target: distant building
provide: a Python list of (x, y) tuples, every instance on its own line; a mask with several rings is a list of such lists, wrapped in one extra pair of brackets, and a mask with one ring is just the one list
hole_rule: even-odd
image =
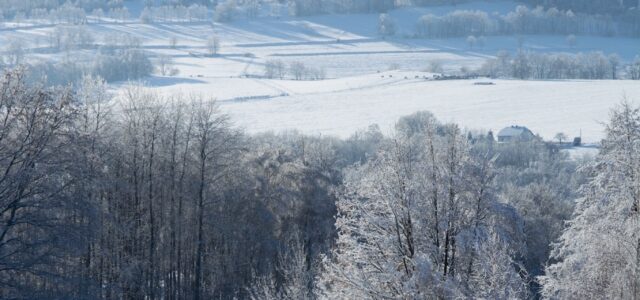
[(581, 137), (575, 137), (572, 144), (574, 147), (578, 147), (582, 145), (582, 141)]
[(526, 127), (522, 126), (512, 126), (501, 129), (498, 135), (498, 142), (528, 141), (534, 140), (535, 136), (531, 130)]

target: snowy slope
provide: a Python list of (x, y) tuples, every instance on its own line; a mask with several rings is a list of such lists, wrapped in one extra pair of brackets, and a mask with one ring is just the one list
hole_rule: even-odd
[[(389, 130), (398, 117), (420, 110), (431, 110), (442, 120), (456, 122), (468, 127), (495, 130), (514, 124), (526, 125), (549, 139), (560, 130), (573, 137), (581, 130), (586, 141), (596, 141), (602, 137), (602, 127), (597, 123), (606, 120), (608, 110), (625, 95), (640, 102), (640, 83), (624, 81), (499, 81), (493, 86), (474, 86), (472, 81), (455, 81), (437, 82), (423, 80), (433, 74), (423, 72), (432, 61), (439, 61), (447, 71), (458, 71), (461, 67), (476, 68), (499, 50), (517, 51), (518, 39), (512, 36), (488, 36), (484, 47), (469, 49), (464, 38), (438, 39), (419, 39), (405, 38), (412, 35), (417, 19), (427, 13), (442, 15), (457, 9), (482, 10), (488, 13), (512, 11), (519, 3), (512, 1), (480, 1), (453, 6), (397, 9), (389, 13), (398, 25), (397, 37), (384, 39), (376, 34), (378, 14), (329, 15), (300, 18), (286, 17), (266, 17), (250, 20), (241, 17), (232, 23), (182, 22), (143, 24), (135, 17), (124, 23), (104, 22), (90, 22), (86, 27), (100, 46), (109, 34), (124, 33), (140, 38), (143, 47), (153, 57), (162, 54), (171, 56), (180, 74), (174, 77), (153, 76), (144, 80), (146, 85), (161, 93), (200, 94), (220, 101), (223, 109), (231, 114), (235, 122), (251, 131), (299, 129), (307, 133), (346, 136), (372, 123), (379, 123), (384, 130)], [(600, 51), (620, 54), (625, 62), (639, 54), (637, 39), (578, 36), (576, 47), (568, 47), (565, 36), (524, 36), (523, 48), (545, 52), (571, 52)], [(96, 49), (73, 50), (65, 53), (52, 53), (47, 41), (54, 27), (43, 22), (16, 29), (9, 23), (0, 26), (0, 46), (12, 39), (22, 39), (27, 45), (27, 56), (33, 60), (58, 60), (69, 59), (91, 61), (95, 56)], [(300, 61), (309, 66), (325, 70), (329, 79), (320, 81), (298, 81), (262, 79), (265, 61), (276, 59), (286, 62)], [(220, 56), (206, 57), (206, 40), (213, 34), (222, 42)], [(178, 40), (177, 48), (171, 48), (169, 41), (172, 37)], [(128, 7), (134, 16), (140, 9), (140, 5)], [(127, 84), (113, 84), (114, 89), (119, 89)]]
[(373, 123), (378, 123), (387, 134), (399, 117), (421, 110), (430, 110), (442, 121), (455, 122), (470, 129), (497, 130), (510, 125), (525, 125), (549, 140), (558, 132), (563, 132), (572, 137), (582, 132), (585, 142), (598, 142), (603, 136), (602, 122), (607, 121), (609, 109), (621, 101), (625, 95), (630, 99), (640, 100), (640, 83), (629, 81), (520, 81), (498, 80), (494, 86), (477, 86), (470, 80), (436, 82), (410, 79), (403, 81), (369, 88), (294, 95), (253, 101), (221, 101), (221, 108), (231, 114), (236, 123), (251, 132), (297, 129), (312, 134), (335, 135), (345, 137)]
[(577, 136), (582, 132), (584, 142), (598, 142), (603, 136), (602, 122), (608, 121), (608, 111), (625, 97), (632, 101), (640, 101), (640, 84), (636, 81), (586, 81), (582, 80), (552, 81), (493, 80), (494, 85), (474, 85), (475, 82), (485, 82), (489, 80), (461, 80), (439, 81), (428, 80), (433, 74), (421, 72), (401, 71), (387, 71), (379, 73), (318, 81), (302, 81), (247, 78), (200, 78), (193, 82), (186, 81), (172, 85), (151, 85), (151, 89), (168, 95), (177, 94), (196, 94), (217, 100), (223, 111), (230, 114), (235, 124), (253, 133), (267, 131), (298, 130), (310, 134), (346, 137), (372, 124), (379, 124), (384, 133), (389, 133), (398, 118), (422, 110), (432, 111), (442, 122), (455, 122), (466, 128), (497, 131), (506, 126), (523, 124), (550, 141), (557, 132), (563, 132), (572, 137)]
[[(399, 28), (396, 37), (384, 39), (376, 34), (378, 14), (329, 15), (300, 18), (286, 17), (266, 17), (250, 20), (240, 17), (232, 23), (182, 22), (143, 24), (134, 16), (139, 7), (130, 7), (134, 17), (124, 23), (90, 21), (86, 27), (99, 45), (104, 43), (104, 38), (113, 33), (125, 33), (140, 38), (144, 48), (152, 54), (168, 54), (174, 58), (183, 77), (202, 75), (207, 76), (238, 76), (246, 73), (256, 75), (263, 74), (262, 66), (267, 59), (280, 59), (286, 62), (303, 61), (314, 67), (326, 69), (328, 77), (334, 78), (371, 73), (386, 70), (392, 65), (415, 71), (423, 70), (434, 60), (441, 61), (446, 70), (458, 70), (463, 66), (471, 68), (479, 66), (486, 58), (495, 55), (498, 50), (516, 51), (518, 47), (518, 38), (511, 36), (488, 36), (483, 47), (469, 48), (464, 38), (436, 39), (422, 39), (404, 38), (413, 35), (418, 18), (427, 13), (442, 15), (457, 9), (483, 10), (489, 13), (512, 11), (519, 3), (512, 1), (494, 1), (490, 2), (475, 2), (458, 5), (400, 9), (389, 12)], [(537, 51), (574, 53), (599, 50), (608, 53), (618, 53), (627, 62), (638, 53), (637, 39), (578, 36), (576, 47), (569, 47), (564, 36), (524, 36), (523, 48)], [(20, 39), (26, 42), (30, 56), (36, 59), (63, 59), (66, 54), (52, 54), (48, 46), (49, 35), (56, 27), (43, 22), (31, 25), (23, 24), (21, 28), (0, 27), (0, 45), (4, 45), (11, 39)], [(220, 56), (215, 58), (204, 57), (206, 39), (212, 35), (218, 36), (222, 44)], [(92, 60), (94, 51), (81, 50), (66, 55), (78, 60)], [(178, 49), (171, 49), (168, 42), (172, 36), (178, 39)]]

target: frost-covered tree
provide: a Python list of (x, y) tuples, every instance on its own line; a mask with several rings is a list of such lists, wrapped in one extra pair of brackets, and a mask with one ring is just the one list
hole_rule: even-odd
[(67, 52), (74, 49), (81, 48), (87, 48), (93, 46), (94, 42), (94, 37), (87, 29), (84, 25), (80, 25), (62, 26), (58, 25), (51, 34), (50, 41), (51, 45), (54, 46), (59, 50), (65, 51)]
[[(82, 193), (85, 178), (76, 170), (81, 167), (82, 158), (77, 156), (80, 149), (79, 135), (74, 130), (74, 120), (77, 107), (69, 91), (49, 90), (38, 87), (30, 87), (24, 79), (24, 74), (20, 70), (2, 75), (0, 79), (0, 116), (4, 120), (0, 130), (0, 166), (2, 172), (0, 182), (0, 297), (5, 298), (63, 298), (67, 295), (72, 295), (74, 289), (79, 288), (75, 266), (78, 262), (72, 254), (85, 248), (92, 211)], [(35, 288), (49, 281), (48, 294), (42, 294), (42, 289)]]
[(162, 76), (168, 76), (166, 75), (172, 76), (177, 74), (178, 70), (174, 67), (174, 63), (172, 57), (167, 55), (159, 55), (156, 61), (156, 65), (158, 70)]
[(147, 76), (153, 72), (154, 67), (147, 55), (142, 51), (135, 49), (126, 49), (128, 50), (118, 51), (112, 54), (107, 53), (98, 55), (92, 66), (92, 73), (103, 78), (108, 81), (129, 80), (138, 79)]
[(485, 35), (494, 32), (495, 25), (495, 21), (490, 19), (487, 13), (480, 11), (475, 11), (458, 10), (443, 16), (437, 16), (430, 14), (422, 16), (418, 21), (417, 28), (418, 35), (431, 38), (442, 37), (462, 37), (470, 35)]
[(434, 73), (443, 73), (444, 71), (443, 65), (442, 61), (438, 60), (431, 60), (428, 65), (426, 69), (426, 71)]
[(378, 24), (378, 33), (383, 36), (391, 36), (395, 35), (396, 31), (396, 28), (395, 23), (391, 17), (388, 14), (384, 13), (379, 15)]
[(619, 63), (615, 55), (606, 56), (601, 52), (579, 53), (575, 55), (567, 54), (549, 54), (524, 51), (518, 51), (515, 57), (511, 57), (508, 53), (504, 52), (499, 53), (495, 59), (490, 59), (482, 66), (481, 71), (492, 76), (511, 77), (524, 79), (528, 78), (545, 79), (573, 79), (577, 78), (586, 79), (608, 79), (613, 77), (614, 69), (617, 69)]
[(280, 73), (281, 69), (281, 65), (277, 62), (273, 65), (268, 66), (269, 69), (273, 68), (279, 74), (274, 74), (276, 75), (280, 74), (283, 76), (288, 73), (296, 80), (320, 80), (325, 79), (326, 75), (324, 68), (319, 68), (308, 66), (303, 62), (299, 61), (294, 61), (289, 63), (288, 69), (284, 72)]
[(104, 10), (100, 8), (95, 8), (91, 13), (92, 16), (96, 18), (97, 22), (102, 22), (105, 16)]
[(308, 299), (313, 299), (314, 296), (312, 288), (314, 284), (312, 274), (309, 270), (310, 259), (307, 255), (308, 251), (305, 247), (300, 236), (293, 235), (286, 243), (286, 247), (280, 254), (276, 263), (275, 272), (271, 273), (266, 276), (257, 278), (256, 282), (250, 287), (250, 295), (252, 299), (259, 300), (285, 300)]
[(262, 8), (262, 1), (256, 0), (244, 0), (243, 3), (245, 14), (248, 18), (254, 18), (258, 17)]
[(602, 149), (595, 162), (589, 166), (590, 181), (582, 187), (582, 197), (577, 201), (575, 213), (553, 250), (551, 263), (546, 269), (546, 274), (540, 278), (543, 285), (542, 295), (548, 298), (577, 299), (634, 299), (640, 297), (640, 238), (638, 234), (640, 221), (640, 109), (627, 102), (623, 102), (611, 112), (611, 118), (606, 127), (606, 137), (602, 143)]
[(628, 66), (627, 67), (627, 71), (629, 75), (630, 78), (634, 80), (640, 80), (640, 56), (636, 56), (636, 57), (632, 63)]
[(9, 39), (3, 50), (6, 52), (5, 59), (5, 63), (11, 66), (15, 66), (19, 65), (23, 63), (26, 51), (25, 48), (26, 47), (25, 43), (22, 39), (13, 37)]
[(153, 16), (151, 10), (147, 7), (146, 6), (140, 14), (140, 18), (139, 16), (140, 22), (141, 22), (146, 24), (151, 23), (154, 21)]
[(215, 56), (219, 53), (220, 49), (220, 41), (218, 37), (212, 35), (207, 38), (206, 42), (206, 46), (207, 52), (210, 57)]
[(516, 6), (515, 10), (502, 15), (496, 13), (490, 15), (482, 11), (476, 11), (456, 10), (447, 14), (438, 16), (430, 14), (420, 17), (417, 22), (417, 32), (419, 36), (431, 38), (444, 37), (462, 37), (470, 35), (518, 35), (541, 34), (555, 34), (567, 36), (567, 42), (571, 47), (575, 41), (575, 34), (586, 34), (606, 36), (618, 35), (631, 36), (637, 36), (640, 32), (637, 26), (637, 14), (636, 10), (630, 10), (624, 15), (614, 19), (610, 15), (581, 13), (577, 14), (570, 10), (559, 10), (545, 2), (544, 6), (537, 6), (533, 9), (523, 5)]
[(484, 242), (478, 244), (477, 255), (483, 259), (476, 259), (471, 266), (476, 270), (472, 273), (470, 281), (470, 288), (476, 298), (483, 299), (524, 299), (528, 293), (526, 283), (521, 279), (523, 267), (519, 266), (519, 263), (513, 259), (515, 255), (509, 244), (500, 238), (498, 233), (494, 232), (489, 232)]
[(611, 54), (607, 57), (609, 66), (610, 67), (611, 79), (615, 79), (614, 80), (618, 78), (618, 67), (619, 69), (621, 59), (619, 55), (614, 53), (615, 54)]
[[(329, 298), (385, 298), (389, 299), (479, 297), (504, 294), (506, 298), (527, 296), (527, 291), (525, 282), (516, 261), (514, 237), (518, 234), (517, 215), (512, 208), (498, 202), (494, 192), (492, 157), (490, 152), (472, 153), (466, 138), (455, 125), (442, 125), (436, 122), (430, 114), (420, 113), (403, 119), (398, 123), (396, 135), (368, 162), (349, 171), (345, 180), (345, 186), (337, 203), (338, 211), (336, 226), (339, 231), (336, 248), (326, 260), (321, 283), (324, 295)], [(490, 247), (494, 255), (486, 255)]]
[(178, 38), (175, 36), (173, 36), (169, 38), (169, 42), (168, 43), (170, 48), (175, 50), (178, 44)]
[(473, 49), (474, 47), (477, 43), (477, 38), (475, 36), (471, 35), (472, 36), (468, 36), (466, 40), (467, 44), (470, 49)]
[(526, 52), (520, 50), (516, 55), (513, 60), (511, 68), (511, 72), (515, 78), (526, 79), (530, 77), (532, 69), (531, 62)]
[(229, 22), (233, 20), (237, 12), (237, 5), (235, 0), (225, 0), (219, 3), (215, 8), (214, 19), (217, 22)]
[(307, 73), (307, 68), (305, 64), (303, 62), (299, 61), (294, 61), (289, 64), (289, 72), (293, 77), (296, 80), (303, 80), (305, 77)]
[(109, 17), (115, 21), (118, 22), (125, 22), (130, 17), (130, 13), (128, 9), (125, 7), (119, 8), (121, 7), (114, 7), (116, 8), (111, 8), (108, 13)]
[(265, 62), (265, 77), (274, 79), (272, 78), (284, 79), (287, 70), (286, 65), (283, 61), (271, 59)]

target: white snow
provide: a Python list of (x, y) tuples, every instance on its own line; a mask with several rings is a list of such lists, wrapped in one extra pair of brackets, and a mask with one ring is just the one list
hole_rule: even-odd
[[(521, 81), (497, 80), (495, 85), (487, 86), (474, 85), (472, 80), (443, 81), (405, 80), (388, 79), (384, 84), (363, 89), (354, 84), (354, 89), (321, 92), (297, 93), (290, 96), (253, 101), (220, 101), (222, 109), (230, 114), (238, 125), (246, 128), (249, 132), (276, 131), (294, 129), (313, 134), (348, 136), (358, 129), (362, 129), (375, 122), (388, 133), (399, 117), (421, 110), (432, 111), (441, 121), (458, 123), (467, 128), (497, 131), (509, 125), (524, 125), (550, 141), (556, 133), (563, 132), (572, 137), (578, 136), (581, 131), (584, 142), (597, 142), (604, 136), (602, 122), (607, 122), (609, 110), (626, 96), (630, 99), (640, 99), (640, 83), (631, 81)], [(281, 84), (287, 89), (286, 82)], [(322, 83), (314, 82), (309, 85)]]
[[(375, 122), (388, 132), (399, 117), (421, 110), (430, 110), (442, 121), (461, 123), (465, 127), (496, 131), (508, 125), (523, 125), (549, 139), (559, 131), (575, 137), (582, 129), (584, 141), (597, 141), (603, 136), (601, 123), (607, 120), (609, 109), (624, 97), (640, 101), (640, 83), (628, 81), (533, 81), (495, 80), (496, 85), (478, 86), (469, 80), (447, 81), (426, 81), (432, 74), (423, 72), (431, 61), (439, 61), (447, 71), (478, 67), (499, 50), (516, 51), (519, 39), (512, 36), (488, 36), (484, 47), (469, 49), (464, 38), (438, 39), (411, 39), (418, 17), (428, 13), (441, 15), (457, 9), (481, 10), (491, 13), (512, 11), (519, 3), (512, 1), (490, 1), (449, 6), (398, 9), (389, 13), (399, 28), (395, 38), (383, 39), (375, 34), (378, 14), (330, 15), (301, 18), (273, 17), (248, 20), (241, 18), (229, 24), (198, 22), (142, 24), (135, 17), (124, 23), (91, 23), (86, 26), (99, 43), (109, 34), (126, 33), (141, 39), (145, 50), (153, 55), (164, 54), (172, 56), (180, 74), (175, 77), (154, 76), (143, 80), (150, 88), (162, 93), (200, 94), (206, 97), (218, 99), (224, 111), (228, 112), (236, 123), (251, 132), (297, 129), (307, 133), (346, 136)], [(638, 52), (638, 39), (578, 36), (576, 47), (568, 47), (565, 36), (524, 36), (524, 48), (538, 51), (575, 53), (595, 50), (607, 53), (618, 53), (624, 61), (630, 61)], [(59, 60), (72, 58), (77, 61), (92, 61), (96, 50), (74, 50), (69, 53), (51, 54), (47, 44), (48, 35), (55, 27), (42, 23), (15, 29), (7, 23), (0, 31), (0, 46), (13, 37), (29, 42), (28, 56), (34, 60)], [(309, 66), (325, 69), (329, 79), (320, 81), (300, 81), (261, 79), (264, 63), (270, 59), (279, 59), (285, 62), (301, 61)], [(219, 57), (206, 57), (205, 42), (210, 35), (216, 35), (222, 43)], [(168, 44), (171, 37), (178, 38), (178, 47), (172, 50)], [(112, 87), (118, 89), (127, 85), (120, 82)], [(134, 15), (141, 7), (129, 7)]]
[(587, 146), (573, 147), (568, 149), (562, 150), (565, 151), (569, 154), (569, 158), (573, 160), (585, 160), (593, 159), (597, 156), (599, 152), (599, 148), (597, 146), (593, 145), (585, 145)]
[[(557, 132), (563, 132), (571, 138), (582, 135), (584, 142), (598, 142), (603, 136), (603, 122), (608, 121), (608, 111), (624, 99), (640, 101), (640, 85), (637, 81), (617, 80), (588, 81), (583, 80), (533, 81), (509, 80), (491, 80), (485, 79), (436, 81), (423, 79), (432, 77), (431, 73), (405, 71), (387, 71), (379, 73), (318, 81), (302, 81), (247, 78), (199, 78), (166, 86), (150, 85), (151, 89), (166, 94), (196, 94), (217, 100), (223, 111), (230, 114), (235, 124), (253, 133), (268, 131), (298, 130), (309, 134), (347, 137), (356, 131), (375, 123), (386, 133), (390, 132), (398, 118), (422, 110), (432, 111), (442, 122), (454, 122), (469, 129), (492, 130), (496, 132), (504, 127), (512, 125), (523, 125), (550, 141)], [(473, 83), (491, 81), (495, 85), (477, 85)]]

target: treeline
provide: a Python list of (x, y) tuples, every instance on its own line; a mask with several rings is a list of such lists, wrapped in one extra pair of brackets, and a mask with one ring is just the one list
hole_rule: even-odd
[[(530, 0), (530, 7), (520, 6), (505, 15), (491, 14), (479, 11), (455, 11), (444, 16), (426, 15), (419, 19), (416, 34), (425, 37), (447, 37), (490, 34), (581, 34), (638, 36), (640, 32), (640, 9), (636, 9), (637, 3), (631, 0), (623, 1), (604, 0), (596, 2), (572, 1), (548, 1)], [(145, 7), (139, 16), (132, 16), (146, 23), (161, 22), (181, 22), (204, 21), (229, 22), (240, 16), (251, 18), (266, 15), (279, 17), (284, 15), (301, 16), (324, 14), (365, 13), (384, 13), (393, 9), (407, 6), (454, 5), (467, 1), (454, 0), (416, 1), (406, 2), (390, 0), (289, 0), (285, 1), (241, 0), (197, 1), (149, 1), (144, 1)], [(123, 22), (132, 17), (122, 1), (52, 1), (29, 0), (25, 1), (6, 1), (0, 4), (0, 20), (14, 21), (18, 26), (27, 21), (47, 22), (51, 24), (83, 24), (90, 21), (101, 22), (108, 21)]]
[(294, 61), (287, 64), (284, 61), (276, 59), (270, 59), (265, 62), (264, 71), (264, 77), (271, 79), (279, 79), (290, 78), (296, 80), (321, 80), (326, 78), (326, 73), (324, 69), (311, 67), (307, 66), (304, 62), (298, 61)]
[[(25, 66), (31, 81), (42, 81), (50, 85), (65, 85), (70, 84), (75, 85), (79, 83), (85, 75), (90, 75), (103, 78), (110, 82), (128, 80), (134, 80), (149, 76), (154, 71), (155, 67), (148, 52), (141, 49), (142, 41), (138, 38), (126, 33), (115, 33), (103, 35), (100, 45), (93, 36), (84, 26), (58, 26), (49, 33), (46, 40), (47, 46), (46, 51), (53, 51), (61, 53), (62, 59), (58, 61), (44, 61), (30, 60), (27, 55), (28, 47), (25, 41), (18, 38), (8, 39), (8, 44), (4, 50), (4, 55), (0, 56), (0, 67), (13, 68), (20, 66)], [(71, 56), (73, 52), (82, 49), (89, 49), (94, 50), (97, 48), (95, 55), (86, 60), (72, 60)], [(154, 64), (159, 66), (171, 68), (166, 59), (161, 63), (160, 59)], [(36, 46), (40, 46), (41, 41), (36, 41)]]
[[(19, 27), (24, 23), (32, 21), (45, 22), (52, 25), (59, 24), (84, 24), (88, 23), (88, 15), (94, 16), (97, 21), (102, 21), (106, 17), (113, 19), (113, 20), (123, 22), (131, 16), (127, 8), (123, 6), (121, 1), (110, 1), (106, 5), (104, 1), (97, 1), (100, 5), (87, 4), (86, 6), (79, 6), (75, 5), (70, 1), (58, 6), (48, 4), (43, 6), (27, 6), (23, 9), (24, 5), (10, 6), (4, 5), (0, 7), (0, 21), (13, 21)], [(28, 5), (31, 1), (21, 1)], [(88, 10), (91, 6), (96, 8)]]
[(504, 144), (495, 142), (492, 133), (463, 132), (455, 124), (441, 124), (430, 113), (418, 113), (400, 120), (392, 137), (384, 137), (375, 125), (346, 139), (288, 134), (247, 135), (235, 129), (212, 101), (198, 97), (164, 97), (133, 87), (112, 99), (103, 81), (86, 77), (75, 91), (27, 84), (21, 70), (4, 74), (0, 83), (0, 168), (0, 298), (95, 299), (145, 298), (158, 299), (256, 298), (261, 299), (416, 297), (469, 297), (502, 298), (525, 297), (533, 292), (532, 278), (540, 274), (549, 256), (551, 242), (560, 236), (563, 222), (571, 215), (578, 185), (584, 180), (575, 161), (539, 139)]
[(109, 11), (113, 9), (123, 8), (123, 0), (111, 0), (107, 1), (97, 0), (75, 0), (71, 1), (65, 0), (5, 0), (0, 3), (0, 17), (10, 18), (11, 19), (17, 16), (22, 17), (41, 17), (42, 15), (57, 12), (64, 14), (69, 13), (82, 14), (97, 10)]
[[(241, 15), (251, 18), (256, 17), (266, 11), (268, 15), (275, 16), (289, 15), (300, 16), (330, 13), (359, 13), (384, 12), (401, 6), (393, 0), (359, 0), (355, 1), (335, 0), (288, 0), (284, 1), (276, 0), (216, 0), (212, 1), (194, 0), (167, 1), (163, 0), (144, 0), (144, 9), (140, 16), (142, 22), (176, 22), (213, 20), (223, 22), (231, 21), (236, 15)], [(101, 1), (91, 0), (61, 1), (30, 0), (20, 1), (11, 0), (0, 3), (0, 20), (10, 20), (19, 24), (26, 20), (45, 20), (52, 24), (82, 24), (88, 22), (87, 16), (92, 16), (98, 22), (106, 21), (105, 17), (115, 20), (123, 21), (131, 17), (122, 0)], [(440, 4), (448, 4), (449, 1), (420, 1), (417, 5)]]
[(143, 23), (166, 22), (182, 22), (205, 21), (209, 20), (209, 11), (207, 7), (195, 4), (188, 6), (189, 7), (180, 5), (174, 6), (145, 7), (141, 13), (140, 19)]
[[(456, 5), (473, 1), (465, 0), (423, 0), (403, 1), (381, 0), (352, 0), (348, 1), (342, 0), (332, 0), (328, 1), (320, 0), (291, 0), (287, 1), (280, 1), (288, 6), (295, 15), (303, 15), (325, 13), (383, 13), (395, 8), (410, 6), (431, 6)], [(584, 17), (589, 15), (600, 16), (611, 16), (620, 17), (637, 20), (637, 8), (639, 5), (636, 0), (603, 0), (591, 1), (569, 0), (528, 0), (523, 2), (528, 4), (531, 7), (541, 7), (535, 10), (552, 11), (571, 11), (575, 13), (580, 13), (579, 17)], [(245, 1), (237, 1), (240, 3)]]
[(320, 14), (327, 13), (361, 13), (365, 12), (369, 13), (374, 12), (385, 12), (396, 7), (396, 1), (392, 0), (357, 0), (353, 1), (337, 0), (331, 0), (327, 1), (323, 0), (289, 0), (287, 5), (291, 14), (297, 16)]
[(590, 1), (570, 0), (527, 0), (526, 2), (533, 6), (558, 7), (559, 9), (572, 10), (576, 12), (582, 12), (596, 14), (610, 14), (614, 15), (619, 14), (623, 14), (630, 10), (640, 7), (640, 3), (635, 0), (594, 0)]
[(364, 150), (337, 140), (309, 138), (297, 135), (278, 137), (267, 136), (251, 138), (232, 128), (226, 116), (218, 112), (215, 103), (201, 98), (162, 98), (135, 88), (127, 91), (121, 99), (113, 100), (108, 96), (104, 82), (87, 78), (76, 92), (46, 89), (26, 85), (20, 72), (4, 74), (0, 86), (0, 107), (4, 122), (0, 130), (2, 149), (0, 252), (0, 298), (93, 299), (137, 298), (202, 299), (248, 295), (247, 290), (255, 276), (274, 272), (275, 261), (294, 238), (304, 245), (306, 258), (326, 251), (332, 241), (335, 207), (331, 188), (340, 182), (340, 168), (362, 158)]
[[(43, 82), (49, 85), (76, 85), (80, 84), (84, 76), (94, 76), (102, 78), (110, 82), (132, 80), (136, 80), (149, 76), (155, 69), (154, 63), (150, 59), (144, 51), (136, 49), (103, 49), (89, 62), (78, 62), (66, 59), (58, 62), (51, 61), (30, 63), (32, 64), (23, 63), (17, 64), (25, 69), (29, 82)], [(159, 66), (170, 67), (165, 64), (158, 63)]]
[(430, 14), (423, 16), (418, 20), (416, 34), (421, 37), (432, 38), (465, 37), (471, 35), (479, 36), (486, 35), (542, 34), (576, 34), (610, 36), (640, 36), (640, 10), (631, 10), (624, 15), (615, 17), (599, 14), (576, 14), (570, 10), (564, 11), (553, 8), (545, 9), (541, 6), (531, 9), (524, 6), (518, 6), (515, 11), (502, 15), (491, 14), (481, 11), (474, 11), (458, 10), (442, 16), (438, 16)]
[(600, 52), (581, 53), (576, 54), (527, 52), (520, 50), (514, 56), (504, 51), (499, 52), (495, 58), (487, 60), (477, 73), (494, 77), (501, 77), (525, 79), (618, 79), (625, 78), (635, 80), (640, 79), (640, 56), (628, 65), (623, 65), (619, 57), (615, 53), (607, 56)]

